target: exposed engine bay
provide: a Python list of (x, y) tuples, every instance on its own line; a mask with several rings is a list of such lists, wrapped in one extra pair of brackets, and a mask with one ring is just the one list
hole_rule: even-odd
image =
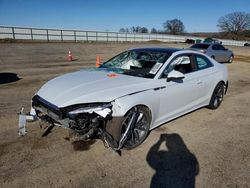
[(121, 149), (128, 133), (129, 128), (135, 120), (136, 116), (136, 112), (129, 112), (132, 114), (125, 118), (123, 117), (112, 117), (112, 103), (93, 103), (89, 104), (75, 105), (63, 108), (59, 108), (45, 100), (36, 94), (32, 99), (32, 107), (35, 111), (37, 118), (48, 123), (52, 127), (56, 125), (64, 127), (70, 129), (74, 133), (75, 139), (82, 140), (86, 140), (94, 138), (99, 138), (103, 140), (105, 146), (112, 149), (116, 151)]

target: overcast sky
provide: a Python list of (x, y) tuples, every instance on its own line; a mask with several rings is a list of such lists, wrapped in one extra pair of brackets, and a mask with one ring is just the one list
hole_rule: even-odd
[(181, 20), (184, 23), (186, 31), (191, 32), (208, 32), (219, 31), (216, 25), (218, 19), (225, 14), (237, 11), (241, 11), (250, 13), (250, 0), (179, 0), (122, 0), (51, 0), (0, 0), (0, 25), (19, 26), (31, 27), (48, 28), (76, 29), (89, 30), (118, 31), (121, 27), (144, 26), (150, 30), (152, 28), (163, 29), (163, 23), (167, 20), (176, 18)]

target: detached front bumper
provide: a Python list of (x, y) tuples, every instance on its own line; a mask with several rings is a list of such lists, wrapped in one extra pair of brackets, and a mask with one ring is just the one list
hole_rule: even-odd
[(32, 107), (29, 113), (27, 114), (24, 113), (24, 108), (22, 108), (19, 114), (18, 130), (18, 134), (21, 136), (23, 136), (27, 133), (26, 128), (26, 123), (27, 121), (30, 122), (37, 120), (37, 117), (34, 109)]

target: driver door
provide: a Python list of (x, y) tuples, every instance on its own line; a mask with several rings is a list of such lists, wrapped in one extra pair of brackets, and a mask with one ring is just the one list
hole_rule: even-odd
[(167, 87), (161, 90), (160, 99), (160, 110), (158, 119), (159, 123), (165, 122), (169, 120), (179, 116), (193, 109), (198, 106), (203, 95), (202, 88), (203, 83), (200, 78), (199, 71), (196, 71), (196, 65), (193, 54), (184, 54), (177, 57), (173, 59), (170, 64), (167, 68), (167, 73), (174, 69), (175, 70), (183, 73), (185, 77), (181, 79), (182, 78), (166, 81), (166, 76), (159, 79), (159, 81)]

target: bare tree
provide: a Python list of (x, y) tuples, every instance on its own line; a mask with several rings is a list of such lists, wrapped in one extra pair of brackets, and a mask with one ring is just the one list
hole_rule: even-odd
[(136, 27), (132, 26), (130, 29), (130, 32), (135, 33), (136, 31)]
[(135, 32), (137, 33), (141, 33), (141, 27), (140, 26), (136, 26)]
[(119, 32), (126, 32), (126, 29), (124, 28), (120, 28)]
[(119, 32), (128, 33), (130, 32), (128, 28), (121, 28), (120, 27)]
[(250, 29), (250, 15), (249, 13), (239, 12), (232, 12), (234, 13), (230, 13), (220, 18), (219, 18), (217, 26), (219, 27), (221, 31), (235, 34), (236, 35), (239, 33), (248, 29)]
[(150, 33), (154, 34), (158, 32), (157, 31), (155, 28), (152, 28)]
[(148, 29), (145, 27), (141, 27), (140, 32), (141, 33), (148, 33)]
[(120, 28), (119, 32), (123, 32), (130, 33), (128, 32), (133, 33), (148, 33), (149, 32), (147, 28), (146, 27), (136, 26), (137, 27), (133, 26), (129, 29), (130, 28)]
[(174, 19), (170, 20), (167, 20), (163, 25), (164, 29), (165, 27), (166, 32), (168, 32), (172, 34), (174, 34), (183, 33), (185, 29), (185, 27), (182, 21), (178, 19)]
[(130, 31), (133, 33), (148, 33), (148, 29), (146, 27), (136, 26), (137, 27), (133, 26), (130, 28)]

